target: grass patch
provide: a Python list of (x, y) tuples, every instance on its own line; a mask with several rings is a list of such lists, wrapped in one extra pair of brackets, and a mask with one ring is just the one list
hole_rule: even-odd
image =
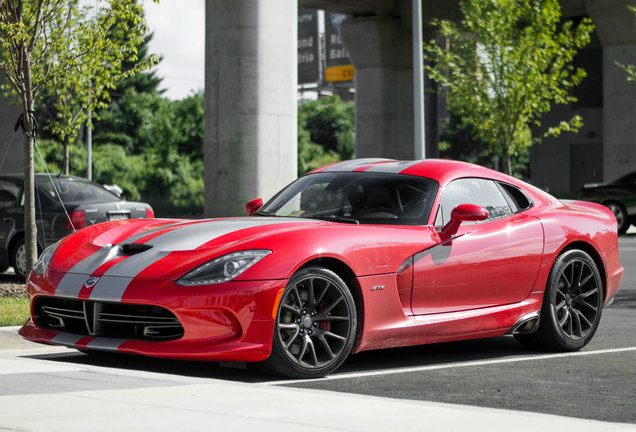
[(29, 317), (29, 300), (25, 297), (0, 297), (0, 327), (11, 326), (16, 326), (23, 325)]

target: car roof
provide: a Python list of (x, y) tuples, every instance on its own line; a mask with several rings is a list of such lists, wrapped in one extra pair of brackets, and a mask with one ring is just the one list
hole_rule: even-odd
[(497, 171), (477, 165), (465, 162), (441, 159), (411, 160), (371, 159), (358, 159), (347, 161), (339, 162), (316, 169), (311, 173), (324, 172), (354, 172), (377, 173), (389, 173), (420, 176), (436, 180), (442, 187), (454, 179), (465, 177), (483, 177), (518, 184), (518, 180)]
[[(60, 174), (51, 174), (50, 177), (56, 179), (60, 179), (72, 181), (90, 181), (87, 179), (82, 177)], [(0, 179), (12, 179), (22, 181), (24, 181), (24, 173), (7, 173), (5, 174), (0, 174)], [(35, 173), (35, 179), (38, 180), (49, 179), (49, 174), (45, 173)]]

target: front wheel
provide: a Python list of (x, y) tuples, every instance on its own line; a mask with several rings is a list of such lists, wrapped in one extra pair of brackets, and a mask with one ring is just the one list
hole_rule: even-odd
[(357, 316), (355, 302), (347, 286), (339, 276), (330, 270), (319, 267), (309, 267), (300, 270), (291, 278), (281, 298), (276, 318), (271, 356), (262, 364), (267, 370), (276, 374), (296, 378), (318, 378), (333, 372), (342, 364), (349, 354), (355, 340), (357, 328)]
[(591, 340), (599, 325), (603, 302), (603, 289), (602, 280), (596, 264), (592, 258), (585, 252), (580, 250), (570, 250), (558, 256), (551, 270), (543, 300), (539, 327), (536, 333), (528, 335), (516, 335), (517, 340), (526, 346), (561, 351), (572, 351), (581, 349)]

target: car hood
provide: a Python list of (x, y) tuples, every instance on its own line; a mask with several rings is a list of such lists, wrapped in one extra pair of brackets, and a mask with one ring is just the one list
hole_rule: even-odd
[(323, 257), (339, 259), (351, 267), (358, 276), (394, 272), (410, 256), (437, 243), (434, 232), (426, 227), (369, 226), (295, 218), (246, 217), (204, 220), (135, 220), (111, 222), (91, 226), (65, 238), (55, 251), (49, 266), (50, 271), (62, 274), (75, 274), (85, 276), (142, 277), (176, 280), (187, 272), (208, 261), (235, 251), (254, 249), (268, 249), (272, 252), (258, 273), (250, 268), (239, 279), (285, 279), (305, 260)]

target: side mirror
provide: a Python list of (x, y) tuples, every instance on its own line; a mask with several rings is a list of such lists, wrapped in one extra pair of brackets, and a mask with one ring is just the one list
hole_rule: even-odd
[(482, 221), (488, 218), (488, 213), (486, 209), (480, 206), (473, 204), (460, 204), (451, 211), (451, 220), (442, 228), (441, 233), (443, 237), (449, 237), (456, 233), (461, 223), (463, 222)]
[(263, 206), (263, 200), (259, 198), (251, 200), (245, 204), (245, 211), (251, 216)]

